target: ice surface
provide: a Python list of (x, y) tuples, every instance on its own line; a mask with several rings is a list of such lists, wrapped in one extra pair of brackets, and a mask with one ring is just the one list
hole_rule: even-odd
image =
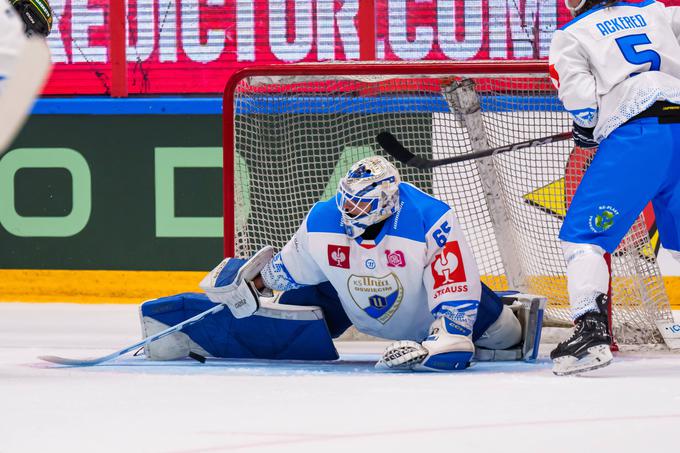
[(236, 451), (301, 452), (523, 452), (638, 452), (677, 451), (680, 444), (680, 355), (661, 351), (619, 353), (613, 365), (585, 376), (561, 378), (552, 375), (545, 345), (538, 363), (481, 363), (466, 371), (450, 374), (380, 373), (372, 368), (384, 344), (340, 342), (341, 362), (311, 363), (208, 360), (205, 365), (191, 360), (171, 363), (149, 362), (131, 355), (111, 363), (89, 368), (67, 368), (40, 362), (36, 357), (45, 353), (75, 358), (104, 355), (140, 339), (136, 307), (129, 305), (27, 304), (0, 304), (0, 452), (156, 452), (179, 453)]

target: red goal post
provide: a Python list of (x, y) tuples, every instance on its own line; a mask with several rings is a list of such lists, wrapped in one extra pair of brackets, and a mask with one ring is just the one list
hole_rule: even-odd
[[(223, 109), (224, 171), (224, 243), (226, 256), (248, 256), (263, 245), (282, 246), (290, 238), (313, 203), (332, 194), (338, 177), (352, 161), (370, 154), (382, 154), (374, 136), (387, 129), (417, 155), (429, 158), (442, 158), (568, 131), (572, 123), (556, 96), (545, 61), (476, 61), (411, 63), (361, 62), (280, 65), (246, 68), (232, 75), (225, 88)], [(569, 141), (512, 152), (484, 159), (423, 171), (398, 165), (404, 178), (445, 201), (454, 208), (474, 252), (484, 281), (496, 290), (512, 288), (549, 297), (549, 318), (569, 323), (564, 264), (557, 236), (566, 207), (591, 157), (572, 152), (573, 144)], [(644, 217), (640, 217), (612, 257), (612, 289), (614, 333), (620, 343), (652, 343), (662, 341), (654, 322), (673, 319)]]

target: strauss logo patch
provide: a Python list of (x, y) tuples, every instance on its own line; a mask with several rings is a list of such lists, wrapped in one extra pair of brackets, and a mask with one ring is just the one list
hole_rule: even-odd
[(434, 289), (450, 284), (463, 282), (467, 281), (462, 256), (459, 245), (457, 241), (454, 241), (446, 243), (441, 253), (437, 255), (434, 261), (431, 265), (431, 270), (434, 281)]

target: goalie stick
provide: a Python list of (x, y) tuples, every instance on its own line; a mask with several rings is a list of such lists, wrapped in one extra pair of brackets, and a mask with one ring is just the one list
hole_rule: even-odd
[(50, 51), (45, 40), (41, 38), (34, 37), (27, 40), (14, 69), (2, 91), (0, 98), (0, 157), (3, 155), (23, 125), (30, 112), (34, 99), (38, 94), (51, 68)]
[(399, 161), (407, 165), (421, 169), (430, 169), (435, 167), (487, 157), (497, 154), (566, 140), (572, 138), (572, 132), (567, 132), (554, 135), (488, 149), (457, 156), (441, 159), (428, 159), (419, 157), (403, 146), (393, 134), (387, 131), (383, 131), (378, 134), (376, 139), (380, 146), (390, 155)]
[(201, 320), (207, 316), (218, 312), (225, 308), (224, 304), (219, 304), (195, 316), (146, 338), (134, 344), (112, 353), (108, 355), (96, 358), (86, 359), (71, 359), (54, 356), (39, 356), (38, 358), (45, 361), (61, 365), (76, 366), (91, 366), (100, 364), (114, 359), (173, 333), (180, 331), (185, 327)]

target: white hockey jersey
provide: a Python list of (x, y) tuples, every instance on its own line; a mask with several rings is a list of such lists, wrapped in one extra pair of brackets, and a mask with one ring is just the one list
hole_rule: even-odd
[(3, 81), (10, 75), (20, 51), (27, 40), (24, 30), (24, 25), (14, 8), (7, 0), (0, 0), (0, 93), (2, 90)]
[(659, 100), (680, 104), (680, 7), (667, 7), (653, 0), (627, 0), (615, 3), (612, 7), (597, 6), (573, 19), (554, 33), (549, 54), (550, 74), (566, 110), (572, 114), (576, 123), (584, 127), (595, 127), (594, 137), (598, 142), (606, 137), (615, 129)]
[(351, 239), (344, 233), (339, 212), (333, 199), (315, 204), (293, 237), (262, 272), (266, 284), (273, 289), (284, 290), (329, 281), (336, 290), (345, 312), (359, 332), (390, 339), (408, 339), (420, 341), (426, 337), (437, 307), (444, 302), (474, 301), (478, 304), (481, 294), (481, 286), (476, 263), (457, 220), (449, 206), (407, 183), (400, 183), (400, 210), (389, 218), (377, 238), (369, 244), (359, 238)]

